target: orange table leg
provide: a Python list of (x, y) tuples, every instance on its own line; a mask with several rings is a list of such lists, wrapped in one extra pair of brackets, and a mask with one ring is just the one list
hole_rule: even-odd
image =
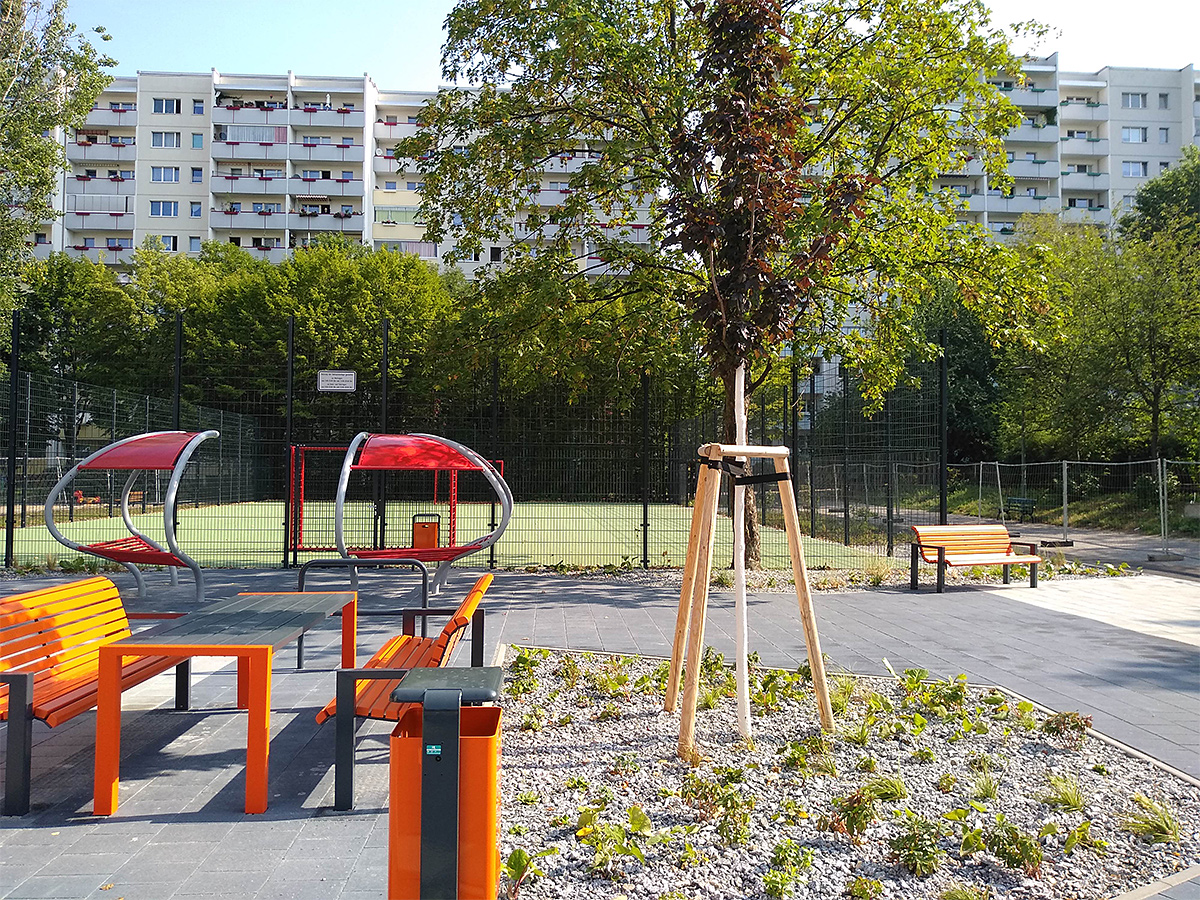
[(355, 599), (342, 608), (342, 668), (356, 668), (357, 613), (358, 602), (355, 594)]
[(123, 656), (118, 652), (113, 652), (107, 647), (101, 647), (99, 655), (99, 673), (94, 780), (94, 815), (111, 815), (116, 811), (118, 803), (121, 713), (121, 695), (120, 678)]
[(246, 657), (242, 656), (237, 656), (236, 707), (239, 709), (249, 709), (248, 688), (248, 661)]
[(244, 658), (248, 672), (248, 695), (249, 705), (247, 751), (245, 812), (249, 814), (266, 812), (268, 802), (268, 766), (270, 718), (270, 692), (273, 650), (269, 647), (252, 648), (245, 657), (239, 655), (239, 664)]

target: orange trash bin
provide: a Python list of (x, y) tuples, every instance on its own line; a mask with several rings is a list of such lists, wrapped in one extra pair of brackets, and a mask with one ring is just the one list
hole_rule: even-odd
[[(500, 877), (500, 861), (497, 837), (499, 795), (498, 778), (501, 709), (497, 706), (460, 708), (460, 720), (458, 828), (458, 900), (496, 900)], [(401, 717), (390, 739), (390, 774), (388, 882), (388, 900), (418, 900), (420, 893), (421, 828), (423, 743), (422, 736), (422, 709), (414, 706)]]

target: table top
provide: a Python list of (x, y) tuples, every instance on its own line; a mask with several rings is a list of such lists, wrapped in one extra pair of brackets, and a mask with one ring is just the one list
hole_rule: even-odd
[(139, 632), (114, 644), (123, 647), (184, 647), (202, 645), (242, 645), (271, 646), (277, 649), (290, 643), (305, 631), (317, 625), (327, 617), (355, 599), (355, 592), (279, 592), (281, 593), (242, 594), (228, 600), (218, 601), (181, 617)]

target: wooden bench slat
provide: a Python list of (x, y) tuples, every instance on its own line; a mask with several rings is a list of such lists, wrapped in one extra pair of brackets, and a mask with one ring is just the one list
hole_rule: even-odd
[(45, 659), (50, 656), (65, 655), (76, 648), (90, 649), (129, 636), (130, 631), (124, 614), (108, 610), (95, 621), (70, 622), (58, 629), (42, 631), (26, 635), (5, 645), (5, 656), (2, 669), (22, 668), (39, 659)]
[(37, 625), (43, 620), (56, 617), (63, 621), (78, 620), (98, 613), (107, 608), (124, 609), (115, 587), (112, 591), (98, 591), (69, 596), (61, 596), (40, 602), (36, 599), (20, 602), (25, 595), (0, 599), (0, 646), (13, 635), (22, 633), (21, 629)]
[[(44, 699), (34, 706), (35, 715), (44, 720), (49, 727), (53, 727), (96, 706), (98, 693), (98, 681), (79, 683), (73, 689)], [(121, 687), (123, 691), (184, 662), (186, 658), (144, 657), (135, 660), (122, 668)]]
[(946, 567), (1000, 565), (1004, 567), (1004, 581), (1008, 584), (1010, 567), (1014, 565), (1028, 565), (1030, 569), (1030, 586), (1037, 587), (1037, 566), (1043, 560), (1034, 553), (1019, 553), (1013, 549), (1011, 537), (1005, 525), (913, 525), (914, 540), (912, 544), (910, 568), (910, 589), (917, 589), (917, 570), (918, 558), (937, 567), (938, 591), (942, 591), (944, 584), (944, 572)]

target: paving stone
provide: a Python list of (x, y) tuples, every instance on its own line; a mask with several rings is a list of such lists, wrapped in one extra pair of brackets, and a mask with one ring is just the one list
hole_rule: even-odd
[(7, 895), (12, 900), (46, 900), (50, 898), (66, 900), (76, 900), (91, 893), (105, 881), (93, 875), (34, 875), (27, 879)]

